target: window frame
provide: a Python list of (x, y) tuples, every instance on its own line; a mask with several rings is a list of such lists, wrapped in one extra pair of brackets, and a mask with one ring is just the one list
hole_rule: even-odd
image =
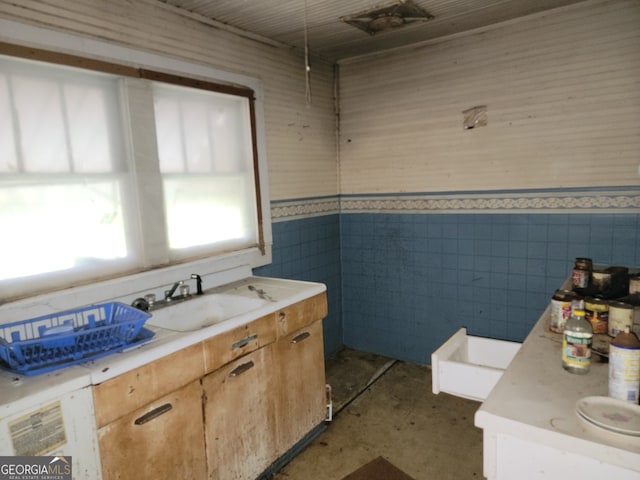
[(136, 293), (160, 289), (177, 280), (186, 279), (193, 273), (199, 273), (205, 280), (205, 285), (212, 286), (248, 276), (252, 268), (269, 264), (272, 260), (272, 237), (266, 154), (266, 145), (264, 121), (264, 93), (262, 82), (255, 78), (219, 70), (212, 67), (119, 46), (4, 20), (0, 20), (0, 54), (63, 65), (111, 74), (242, 96), (249, 100), (255, 195), (256, 201), (258, 246), (252, 247), (152, 269), (148, 271), (123, 274), (59, 291), (33, 295), (28, 293), (23, 298), (0, 304), (1, 322), (19, 320), (41, 313), (43, 302), (56, 309), (73, 308), (85, 304), (114, 299), (127, 300)]

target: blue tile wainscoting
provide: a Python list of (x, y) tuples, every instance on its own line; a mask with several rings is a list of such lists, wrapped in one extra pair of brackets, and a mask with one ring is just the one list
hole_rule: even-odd
[(273, 259), (272, 264), (252, 270), (255, 275), (276, 277), (324, 283), (327, 287), (328, 307), (328, 315), (323, 322), (325, 353), (327, 357), (343, 348), (342, 311), (342, 292), (340, 246), (340, 232), (339, 201), (336, 197), (277, 202), (273, 202), (272, 209)]
[(390, 195), (360, 195), (278, 202), (273, 203), (274, 260), (272, 265), (258, 269), (255, 273), (325, 282), (328, 288), (329, 316), (325, 322), (325, 349), (329, 354), (344, 346), (423, 364), (430, 364), (430, 354), (460, 327), (467, 327), (469, 334), (494, 338), (522, 341), (546, 307), (553, 293), (570, 275), (575, 256), (591, 257), (596, 264), (640, 266), (640, 188), (581, 190)]

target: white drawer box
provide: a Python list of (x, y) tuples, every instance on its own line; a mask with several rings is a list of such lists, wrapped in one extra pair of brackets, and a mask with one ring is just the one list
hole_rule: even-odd
[(461, 328), (431, 355), (432, 373), (432, 389), (435, 394), (442, 392), (477, 401), (484, 401), (500, 378), (507, 367), (520, 348), (520, 343), (471, 336), (467, 335), (466, 328)]

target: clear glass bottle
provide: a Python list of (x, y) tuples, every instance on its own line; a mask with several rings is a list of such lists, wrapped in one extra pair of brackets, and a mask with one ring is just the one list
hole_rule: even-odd
[(586, 319), (584, 310), (580, 309), (576, 309), (572, 313), (571, 317), (565, 325), (563, 336), (562, 351), (562, 365), (564, 369), (571, 373), (578, 374), (588, 374), (591, 364), (591, 351), (593, 336), (593, 329), (591, 323)]

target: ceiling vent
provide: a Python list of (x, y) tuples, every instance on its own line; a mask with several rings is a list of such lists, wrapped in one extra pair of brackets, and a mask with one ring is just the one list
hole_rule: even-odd
[(435, 18), (410, 0), (400, 0), (384, 7), (378, 7), (355, 14), (340, 17), (341, 21), (366, 32), (371, 35), (384, 31), (398, 28), (417, 23), (422, 23)]

